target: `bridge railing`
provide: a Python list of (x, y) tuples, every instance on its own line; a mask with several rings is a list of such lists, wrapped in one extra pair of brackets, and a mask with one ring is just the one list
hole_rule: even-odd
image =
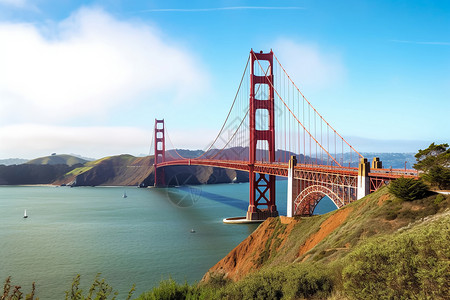
[(383, 169), (371, 169), (371, 171), (369, 172), (369, 176), (370, 174), (371, 173), (375, 175), (387, 175), (385, 174), (399, 176), (403, 175), (409, 177), (413, 176), (418, 177), (419, 175), (419, 171), (414, 169), (395, 169), (391, 168), (387, 169), (385, 168)]

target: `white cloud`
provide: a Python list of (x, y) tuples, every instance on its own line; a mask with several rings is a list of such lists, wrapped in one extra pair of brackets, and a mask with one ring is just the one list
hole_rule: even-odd
[(127, 22), (116, 19), (100, 9), (82, 8), (60, 23), (40, 26), (25, 24), (0, 23), (0, 39), (2, 43), (0, 50), (0, 117), (3, 124), (10, 122), (31, 122), (46, 123), (54, 121), (66, 121), (81, 117), (96, 116), (115, 106), (124, 105), (144, 98), (150, 101), (157, 101), (155, 95), (165, 92), (173, 98), (193, 99), (206, 88), (208, 80), (207, 75), (192, 54), (172, 44), (151, 26), (137, 22)]
[(0, 127), (0, 157), (15, 157), (34, 158), (40, 156), (49, 155), (54, 152), (59, 153), (76, 153), (84, 156), (100, 158), (109, 155), (115, 155), (125, 153), (136, 155), (149, 153), (152, 133), (150, 129), (146, 130), (141, 128), (127, 127), (82, 127), (56, 126), (33, 124), (23, 124)]
[(280, 39), (274, 43), (273, 48), (277, 56), (286, 69), (288, 73), (297, 85), (305, 86), (309, 86), (313, 88), (319, 88), (333, 85), (342, 81), (346, 74), (345, 68), (338, 54), (326, 52), (314, 44), (299, 43), (286, 39)]

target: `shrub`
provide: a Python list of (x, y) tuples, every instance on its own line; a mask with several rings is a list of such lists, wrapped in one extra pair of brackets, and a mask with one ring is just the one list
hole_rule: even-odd
[(404, 231), (393, 235), (372, 239), (358, 247), (347, 257), (347, 264), (344, 268), (343, 272), (344, 290), (351, 296), (357, 299), (447, 299), (449, 290), (450, 272), (448, 260), (450, 259), (450, 246), (448, 242), (450, 238), (450, 233), (447, 229), (450, 225), (450, 218), (446, 216), (408, 231)]
[[(79, 288), (81, 275), (80, 277), (79, 273), (73, 280), (70, 290), (66, 291), (65, 300), (83, 300), (88, 299), (105, 300), (109, 299), (110, 295), (114, 296), (110, 299), (116, 299), (118, 292), (114, 292), (111, 286), (105, 282), (105, 279), (99, 279), (100, 273), (98, 273), (95, 278), (93, 283), (90, 288), (87, 294), (84, 294), (82, 289)], [(128, 294), (127, 300), (129, 300), (134, 292), (135, 287), (134, 284)]]
[(421, 180), (417, 180), (413, 178), (406, 178), (402, 177), (392, 181), (389, 185), (389, 191), (395, 196), (403, 200), (410, 201), (422, 198), (429, 192), (428, 188)]
[(209, 279), (207, 282), (208, 287), (219, 288), (223, 287), (232, 282), (229, 278), (226, 278), (224, 273), (216, 272), (209, 272)]
[(167, 279), (169, 280), (164, 280), (160, 282), (159, 286), (153, 288), (152, 290), (141, 295), (138, 299), (147, 300), (170, 300), (185, 299), (189, 299), (194, 298), (191, 294), (197, 290), (194, 287), (190, 286), (185, 282), (183, 285), (179, 284), (171, 278)]
[(228, 285), (222, 292), (221, 298), (232, 299), (301, 299), (314, 297), (325, 298), (331, 294), (333, 283), (329, 270), (313, 265), (296, 264), (291, 266), (266, 270), (249, 276), (244, 279), (233, 284)]
[(441, 194), (438, 194), (435, 199), (434, 202), (434, 204), (438, 205), (439, 204), (443, 201), (445, 200), (445, 196)]
[(397, 218), (397, 212), (393, 211), (388, 211), (385, 216), (385, 219), (388, 220), (393, 220)]
[(14, 286), (14, 288), (11, 292), (11, 277), (7, 277), (4, 284), (3, 293), (0, 298), (1, 300), (5, 299), (6, 300), (10, 299), (19, 300), (23, 299), (27, 300), (31, 300), (35, 299), (37, 300), (40, 298), (34, 298), (35, 294), (35, 284), (33, 281), (32, 286), (32, 291), (31, 293), (26, 295), (24, 299), (23, 297), (23, 293), (20, 291), (21, 287), (22, 286)]

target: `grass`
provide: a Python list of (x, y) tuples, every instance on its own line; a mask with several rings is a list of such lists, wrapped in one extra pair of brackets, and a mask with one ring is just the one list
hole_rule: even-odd
[(65, 176), (77, 176), (89, 171), (102, 163), (112, 160), (119, 160), (121, 164), (128, 163), (132, 162), (137, 158), (131, 155), (126, 154), (124, 155), (114, 156), (110, 156), (99, 159), (94, 161), (86, 162), (83, 166), (83, 167), (76, 168), (65, 174)]
[(258, 267), (262, 265), (267, 262), (270, 258), (272, 253), (275, 253), (283, 240), (278, 236), (286, 229), (286, 225), (281, 223), (279, 218), (275, 218), (270, 221), (271, 222), (268, 229), (273, 229), (273, 233), (269, 236), (265, 244), (265, 248), (255, 260), (256, 267)]
[(360, 299), (446, 299), (449, 293), (450, 271), (450, 246), (448, 242), (450, 238), (450, 216), (448, 212), (432, 222), (424, 222), (408, 230), (401, 231), (391, 235), (383, 235), (366, 241), (353, 251), (346, 259), (347, 263), (343, 271), (344, 291), (353, 298)]
[(447, 299), (450, 279), (449, 261), (450, 257), (450, 246), (448, 242), (450, 238), (450, 213), (447, 211), (436, 216), (431, 216), (412, 227), (386, 234), (382, 234), (363, 240), (346, 255), (328, 263), (320, 262), (326, 256), (337, 251), (336, 249), (329, 251), (317, 251), (316, 259), (301, 263), (292, 263), (264, 269), (251, 274), (237, 282), (231, 282), (223, 277), (214, 279), (209, 282), (195, 285), (178, 284), (171, 279), (162, 282), (159, 286), (148, 292), (141, 295), (138, 299), (144, 300), (151, 299)]
[(65, 176), (77, 176), (92, 169), (94, 167), (90, 166), (88, 167), (84, 167), (76, 168), (65, 174)]

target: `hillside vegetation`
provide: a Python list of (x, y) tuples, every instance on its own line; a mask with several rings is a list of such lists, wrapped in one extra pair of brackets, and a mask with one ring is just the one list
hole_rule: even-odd
[[(154, 156), (136, 157), (129, 155), (119, 155), (104, 158), (86, 163), (68, 172), (53, 182), (53, 184), (62, 184), (74, 186), (141, 186), (145, 187), (154, 185)], [(246, 172), (216, 168), (204, 166), (170, 166), (164, 168), (164, 175), (166, 185), (176, 186), (190, 184), (208, 184), (219, 183), (242, 182), (248, 181), (248, 175)]]
[[(287, 218), (283, 217), (270, 218), (225, 257), (209, 270), (200, 284), (191, 286), (178, 284), (172, 280), (162, 282), (160, 286), (142, 295), (138, 299), (181, 299), (185, 298), (202, 299), (404, 299), (448, 299), (450, 276), (450, 214), (449, 207), (450, 197), (439, 194), (430, 194), (426, 197), (412, 201), (403, 201), (390, 194), (388, 188), (384, 188), (339, 210), (320, 216)], [(174, 298), (167, 295), (179, 295)]]
[(15, 185), (38, 184), (49, 184), (53, 182), (58, 177), (62, 176), (74, 168), (66, 165), (44, 165), (24, 164), (19, 165), (11, 165), (7, 166), (3, 165), (0, 165), (0, 185)]
[(143, 184), (149, 185), (153, 178), (153, 157), (135, 157), (131, 155), (119, 155), (104, 158), (86, 163), (79, 167), (72, 170), (54, 182), (56, 184), (66, 184), (76, 186), (95, 186), (99, 185), (120, 186), (135, 186)]
[(63, 154), (59, 155), (54, 155), (37, 158), (26, 162), (26, 164), (43, 165), (66, 165), (71, 166), (79, 164), (83, 164), (88, 162), (87, 160), (74, 156), (70, 155)]

